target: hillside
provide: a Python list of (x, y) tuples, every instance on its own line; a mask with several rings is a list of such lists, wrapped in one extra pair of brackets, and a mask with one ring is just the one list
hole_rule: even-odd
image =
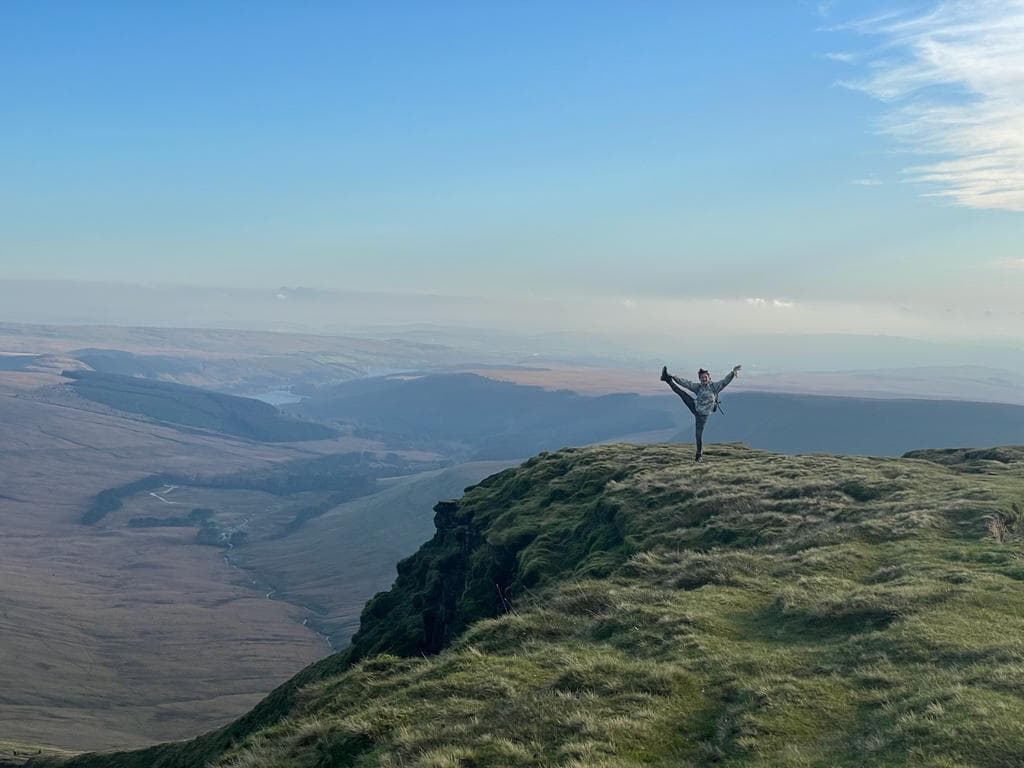
[(287, 406), (285, 411), (319, 421), (334, 421), (359, 428), (365, 434), (389, 440), (396, 446), (416, 446), (466, 460), (518, 459), (541, 451), (607, 440), (641, 432), (672, 429), (676, 425), (671, 413), (632, 393), (589, 397), (565, 390), (550, 391), (534, 386), (523, 386), (470, 374), (434, 374), (417, 377), (378, 377), (353, 381), (315, 391), (303, 402)]
[[(312, 395), (303, 402), (284, 406), (284, 411), (319, 421), (334, 421), (395, 446), (415, 446), (463, 460), (484, 457), (519, 458), (543, 451), (610, 440), (636, 442), (693, 441), (693, 419), (682, 403), (663, 386), (663, 394), (645, 397), (622, 393), (595, 397), (496, 380), (483, 373), (363, 378), (327, 388), (303, 390)], [(741, 442), (756, 448), (786, 453), (825, 452), (839, 454), (899, 456), (911, 449), (929, 445), (987, 445), (1017, 443), (1024, 434), (1024, 405), (928, 399), (885, 399), (742, 391), (744, 382), (723, 392), (723, 411), (709, 421), (705, 438), (715, 442)], [(602, 376), (591, 371), (577, 378), (573, 385), (586, 388)], [(527, 371), (541, 377), (551, 372)]]
[(368, 603), (350, 649), (309, 667), (236, 723), (190, 742), (131, 753), (83, 756), (63, 765), (254, 768), (265, 766), (604, 766), (983, 766), (1019, 766), (1024, 742), (1024, 542), (1017, 530), (1024, 512), (1024, 447), (973, 451), (923, 451), (902, 459), (776, 455), (734, 446), (714, 446), (707, 465), (693, 465), (688, 446), (610, 445), (545, 454), (481, 482), (457, 501), (437, 505), (435, 537), (399, 566), (396, 585)]
[(431, 508), (436, 499), (459, 494), (466, 486), (509, 466), (509, 462), (481, 462), (438, 469), (436, 462), (415, 462), (391, 454), (351, 453), (293, 461), (258, 470), (211, 477), (155, 475), (100, 492), (84, 510), (79, 521), (101, 533), (135, 533), (135, 540), (175, 536), (181, 544), (203, 544), (222, 547), (226, 562), (264, 595), (302, 609), (295, 621), (317, 632), (332, 647), (343, 647), (358, 628), (360, 612), (366, 601), (393, 581), (396, 562), (414, 553), (433, 530)]
[(381, 491), (339, 505), (287, 536), (251, 541), (232, 552), (232, 561), (275, 589), (275, 599), (311, 607), (308, 621), (338, 649), (345, 646), (359, 626), (360, 613), (366, 601), (376, 593), (389, 587), (395, 576), (395, 563), (415, 552), (433, 532), (431, 507), (437, 499), (459, 495), (466, 486), (508, 466), (509, 462), (477, 462), (378, 482)]
[[(1024, 433), (1024, 406), (1010, 404), (918, 399), (878, 399), (772, 393), (737, 392), (727, 388), (722, 395), (724, 411), (710, 418), (704, 440), (745, 443), (763, 449), (788, 453), (824, 452), (845, 454), (898, 456), (923, 445), (993, 445), (1019, 442)], [(685, 416), (686, 425), (675, 438), (683, 442), (693, 442), (693, 420), (677, 398), (672, 396), (674, 408)]]
[[(325, 643), (301, 623), (302, 614), (292, 605), (263, 598), (213, 547), (195, 545), (193, 528), (136, 528), (79, 522), (98, 494), (163, 472), (193, 478), (253, 476), (275, 478), (274, 465), (309, 461), (322, 454), (376, 451), (380, 446), (348, 438), (310, 443), (259, 443), (199, 430), (183, 431), (93, 406), (39, 373), (14, 373), (36, 382), (36, 388), (8, 388), (0, 381), (0, 725), (0, 740), (75, 749), (149, 745), (153, 741), (185, 738), (233, 720), (250, 709), (272, 689), (327, 651)], [(193, 507), (170, 506), (145, 492), (152, 505), (124, 512), (134, 517), (188, 515)]]
[(274, 406), (253, 399), (219, 393), (183, 385), (122, 375), (87, 371), (65, 371), (63, 375), (74, 380), (72, 386), (79, 396), (125, 412), (140, 414), (155, 420), (180, 426), (200, 428), (238, 437), (265, 442), (286, 442), (327, 439), (338, 435), (333, 429), (282, 415)]

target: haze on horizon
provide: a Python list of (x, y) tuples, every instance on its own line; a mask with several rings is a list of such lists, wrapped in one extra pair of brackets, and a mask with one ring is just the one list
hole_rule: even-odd
[(341, 297), (372, 294), (378, 302), (363, 324), (427, 322), (528, 331), (857, 333), (1024, 343), (1024, 258), (1024, 2), (792, 2), (729, 5), (592, 3), (480, 5), (461, 3), (397, 6), (167, 3), (83, 5), (13, 1), (1, 8), (0, 84), (6, 184), (0, 189), (1, 320), (148, 322), (155, 296), (167, 299), (163, 312), (186, 323), (200, 304), (228, 322), (334, 329), (361, 319), (336, 307)]

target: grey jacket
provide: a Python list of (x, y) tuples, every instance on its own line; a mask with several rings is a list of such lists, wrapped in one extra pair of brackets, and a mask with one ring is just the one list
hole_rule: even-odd
[(694, 393), (695, 408), (698, 414), (708, 416), (714, 411), (718, 398), (718, 393), (726, 387), (735, 377), (735, 372), (729, 372), (723, 379), (717, 382), (710, 382), (706, 385), (699, 382), (693, 382), (673, 376), (676, 383)]

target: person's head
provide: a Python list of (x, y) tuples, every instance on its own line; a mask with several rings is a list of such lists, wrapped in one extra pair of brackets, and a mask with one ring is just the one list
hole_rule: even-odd
[(708, 370), (701, 368), (698, 372), (698, 376), (699, 380), (702, 384), (706, 384), (710, 382), (711, 378), (710, 373)]

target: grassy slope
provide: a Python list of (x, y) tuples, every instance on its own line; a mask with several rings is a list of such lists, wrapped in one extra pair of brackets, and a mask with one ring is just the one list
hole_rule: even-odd
[(479, 484), (456, 506), (439, 506), (435, 538), (401, 565), (395, 588), (368, 604), (352, 648), (309, 668), (233, 726), (189, 743), (137, 753), (79, 758), (76, 766), (272, 766), (693, 766), (1021, 765), (1024, 741), (1024, 544), (1013, 531), (1024, 503), (1024, 448), (919, 454), (915, 459), (790, 457), (716, 445), (707, 465), (692, 465), (687, 447), (614, 445), (545, 454)]

